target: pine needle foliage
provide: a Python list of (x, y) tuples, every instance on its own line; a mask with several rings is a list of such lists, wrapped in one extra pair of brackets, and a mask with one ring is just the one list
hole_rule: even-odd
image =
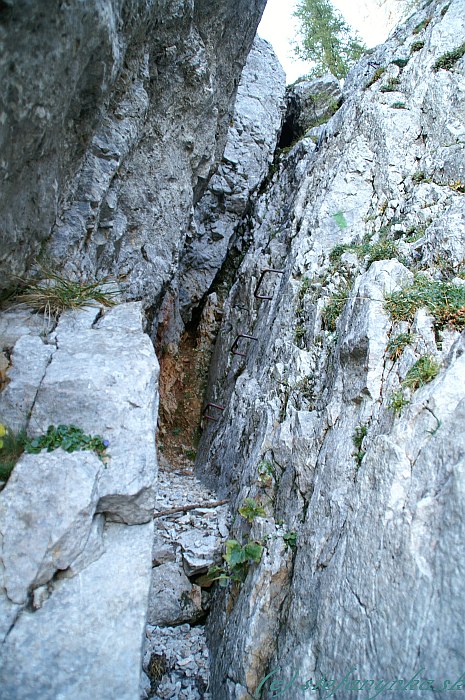
[(294, 48), (298, 57), (311, 62), (315, 65), (309, 75), (316, 78), (330, 71), (337, 79), (345, 78), (350, 69), (365, 51), (366, 49), (357, 33), (346, 23), (342, 16), (333, 6), (329, 0), (298, 0), (294, 15), (297, 19), (299, 24), (299, 36)]

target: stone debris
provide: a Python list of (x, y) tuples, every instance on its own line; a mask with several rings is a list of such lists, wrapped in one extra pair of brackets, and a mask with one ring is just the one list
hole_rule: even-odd
[[(200, 508), (183, 513), (173, 513), (154, 520), (156, 529), (152, 553), (152, 584), (149, 599), (148, 622), (146, 629), (141, 697), (188, 700), (207, 699), (211, 697), (207, 691), (209, 675), (209, 656), (203, 624), (190, 625), (204, 620), (209, 609), (210, 593), (195, 583), (196, 578), (206, 573), (210, 565), (221, 560), (223, 544), (228, 531), (228, 505), (222, 505), (212, 509)], [(177, 471), (166, 465), (159, 472), (156, 512), (195, 503), (208, 504), (217, 500), (216, 495), (204, 487), (193, 475), (191, 466)]]

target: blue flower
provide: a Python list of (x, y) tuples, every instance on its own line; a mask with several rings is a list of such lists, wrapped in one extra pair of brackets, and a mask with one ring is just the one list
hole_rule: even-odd
[(106, 448), (110, 445), (110, 444), (109, 440), (105, 439), (102, 442), (102, 443), (105, 449)]

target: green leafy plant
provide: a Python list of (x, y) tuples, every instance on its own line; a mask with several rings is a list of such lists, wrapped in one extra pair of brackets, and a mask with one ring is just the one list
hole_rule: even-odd
[(400, 84), (400, 79), (396, 77), (390, 77), (387, 82), (387, 83), (383, 85), (380, 89), (380, 92), (393, 92), (398, 91), (398, 88)]
[(386, 70), (386, 67), (380, 67), (375, 70), (375, 71), (370, 79), (365, 85), (365, 89), (369, 88), (370, 87), (376, 82), (380, 79)]
[(263, 551), (263, 547), (259, 542), (247, 540), (244, 544), (240, 544), (237, 540), (227, 540), (225, 554), (222, 556), (226, 563), (226, 567), (216, 565), (209, 568), (208, 572), (208, 576), (211, 581), (218, 580), (220, 587), (225, 587), (232, 581), (237, 584), (241, 584), (246, 578), (250, 565), (261, 561)]
[(24, 430), (17, 432), (11, 430), (2, 424), (0, 424), (0, 481), (7, 481), (11, 474), (15, 465), (24, 451), (26, 439), (26, 433)]
[(412, 43), (410, 50), (411, 53), (414, 53), (419, 51), (424, 48), (425, 42), (422, 40), (418, 41), (416, 41)]
[(261, 483), (267, 486), (270, 485), (273, 479), (276, 479), (276, 475), (275, 470), (273, 463), (269, 460), (263, 460), (258, 464), (257, 468), (259, 479)]
[(312, 62), (314, 66), (309, 75), (313, 76), (321, 76), (329, 71), (339, 79), (344, 78), (350, 69), (360, 57), (366, 49), (358, 35), (352, 31), (341, 15), (328, 0), (298, 0), (294, 14), (297, 19), (299, 27), (299, 41), (295, 43), (295, 52), (301, 58)]
[(412, 343), (412, 336), (408, 333), (400, 333), (389, 341), (387, 348), (387, 350), (389, 357), (393, 362), (400, 358), (405, 348)]
[(61, 424), (56, 427), (52, 425), (48, 427), (46, 434), (38, 437), (26, 440), (25, 447), (25, 452), (37, 454), (44, 448), (49, 452), (60, 448), (69, 453), (83, 450), (94, 451), (101, 459), (105, 455), (105, 451), (109, 445), (109, 441), (97, 436), (86, 435), (83, 430), (73, 425), (65, 425)]
[(391, 106), (391, 108), (396, 109), (406, 109), (406, 106), (404, 102), (400, 102), (400, 101), (398, 102), (394, 102)]
[(411, 389), (413, 391), (435, 379), (440, 370), (440, 365), (432, 356), (426, 355), (419, 358), (415, 364), (411, 367), (402, 383), (402, 387)]
[(445, 53), (440, 57), (436, 61), (433, 66), (433, 71), (436, 72), (440, 70), (440, 69), (449, 70), (465, 55), (465, 42), (455, 49), (451, 51)]
[(357, 464), (357, 468), (359, 468), (366, 453), (362, 446), (363, 441), (367, 434), (368, 428), (368, 424), (361, 424), (356, 427), (352, 440), (356, 451), (354, 453), (355, 460)]
[(246, 498), (243, 503), (238, 512), (243, 517), (251, 524), (256, 517), (263, 517), (266, 515), (265, 511), (261, 505), (253, 498)]
[(22, 287), (15, 297), (16, 301), (27, 305), (39, 311), (43, 311), (51, 315), (57, 316), (66, 309), (75, 309), (93, 305), (113, 306), (116, 302), (114, 298), (119, 292), (108, 285), (114, 287), (114, 283), (107, 280), (87, 282), (73, 280), (57, 273), (42, 264), (39, 268), (39, 280), (27, 279), (21, 280)]
[(302, 302), (310, 287), (310, 279), (306, 276), (304, 276), (299, 289), (298, 296), (299, 302)]
[(406, 397), (402, 389), (400, 389), (394, 392), (393, 392), (390, 398), (389, 407), (393, 411), (395, 415), (399, 416), (401, 413), (404, 407), (410, 403)]
[(297, 533), (294, 531), (288, 531), (283, 535), (283, 539), (286, 545), (291, 548), (295, 549), (297, 545)]
[(465, 327), (465, 287), (460, 285), (432, 280), (420, 274), (415, 277), (413, 284), (387, 296), (385, 303), (386, 308), (394, 320), (405, 321), (412, 321), (417, 310), (422, 307), (427, 309), (434, 318), (436, 329), (440, 330), (447, 325), (462, 331)]

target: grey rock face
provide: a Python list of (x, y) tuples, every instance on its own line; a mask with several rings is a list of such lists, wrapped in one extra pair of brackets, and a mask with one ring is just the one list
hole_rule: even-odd
[(133, 700), (139, 697), (141, 650), (145, 622), (150, 566), (150, 553), (153, 525), (149, 524), (129, 527), (118, 524), (108, 524), (104, 536), (105, 553), (74, 578), (56, 581), (52, 594), (36, 612), (22, 611), (2, 647), (2, 662), (0, 669), (2, 696), (6, 700), (55, 700), (58, 696), (70, 700), (86, 700), (91, 697), (113, 700), (117, 698)]
[(190, 236), (181, 259), (179, 278), (179, 296), (180, 312), (184, 323), (189, 321), (192, 308), (202, 300), (226, 257), (231, 240), (241, 222), (252, 194), (262, 182), (271, 164), (282, 119), (284, 101), (285, 75), (270, 45), (257, 36), (250, 53), (239, 84), (234, 114), (229, 130), (223, 158), (216, 173), (211, 179), (206, 192), (196, 206)]
[[(140, 301), (105, 310), (94, 307), (63, 313), (53, 334), (43, 337), (43, 324), (24, 325), (24, 318), (7, 312), (8, 343), (14, 342), (11, 366), (7, 373), (10, 381), (0, 395), (1, 417), (10, 427), (27, 425), (31, 437), (46, 432), (49, 425), (74, 424), (90, 435), (99, 434), (110, 442), (105, 463), (88, 450), (69, 453), (60, 450), (22, 455), (0, 496), (0, 681), (3, 698), (22, 698), (138, 698), (142, 645), (151, 573), (151, 557), (157, 464), (154, 444), (158, 403), (158, 363), (149, 337), (143, 332), (144, 318)], [(111, 520), (127, 523), (132, 527), (110, 524)]]
[[(37, 587), (49, 582), (57, 570), (65, 570), (83, 550), (87, 540), (98, 499), (98, 475), (103, 466), (98, 457), (90, 453), (69, 455), (60, 449), (50, 454), (24, 455), (18, 463), (6, 487), (0, 495), (0, 530), (3, 534), (2, 558), (4, 569), (4, 585), (8, 598), (16, 604), (25, 604), (30, 587)], [(51, 482), (54, 488), (50, 492)]]
[(31, 418), (30, 432), (34, 435), (46, 432), (48, 425), (69, 424), (79, 425), (86, 433), (100, 435), (109, 441), (110, 460), (100, 476), (98, 511), (106, 514), (107, 518), (131, 524), (146, 522), (152, 517), (154, 498), (154, 483), (156, 472), (155, 435), (158, 405), (157, 400), (158, 363), (149, 337), (142, 332), (142, 303), (131, 302), (109, 310), (101, 320), (94, 321), (100, 312), (96, 308), (88, 310), (87, 315), (79, 311), (64, 313), (55, 332), (58, 349), (48, 367), (37, 394)]
[[(206, 426), (198, 454), (198, 472), (223, 494), (229, 494), (234, 514), (246, 496), (260, 500), (267, 508), (266, 529), (255, 522), (251, 535), (264, 539), (266, 550), (236, 596), (229, 590), (219, 594), (209, 620), (210, 642), (214, 654), (211, 686), (214, 697), (241, 699), (252, 697), (266, 674), (279, 667), (279, 690), (297, 678), (282, 697), (307, 698), (306, 680), (335, 679), (410, 679), (417, 673), (441, 688), (445, 679), (457, 679), (463, 672), (463, 636), (456, 622), (465, 614), (460, 577), (463, 572), (464, 446), (459, 424), (465, 399), (462, 324), (442, 329), (425, 308), (418, 310), (410, 321), (394, 321), (384, 304), (388, 294), (408, 287), (419, 270), (430, 280), (464, 285), (459, 274), (465, 242), (464, 196), (450, 184), (465, 181), (462, 113), (465, 105), (464, 58), (448, 69), (432, 70), (437, 59), (465, 42), (463, 2), (428, 4), (352, 70), (344, 87), (344, 104), (326, 125), (319, 147), (306, 137), (281, 158), (279, 170), (255, 205), (248, 233), (253, 242), (242, 263), (224, 309), (224, 321), (215, 349), (207, 399), (225, 407), (217, 423)], [(437, 377), (414, 390), (403, 383), (412, 366), (426, 354), (440, 366)], [(283, 274), (268, 275), (262, 288), (272, 299), (259, 301), (252, 295), (263, 268), (279, 269)], [(258, 338), (243, 342), (244, 359), (231, 354), (230, 349), (239, 332)], [(335, 700), (360, 697), (355, 685), (334, 691)], [(407, 345), (396, 354), (387, 345), (408, 332)], [(296, 551), (283, 546), (283, 532), (297, 535)], [(276, 697), (269, 679), (262, 687), (260, 698)], [(395, 412), (392, 403), (400, 390), (407, 405)], [(230, 536), (240, 539), (246, 535), (237, 518)], [(385, 67), (384, 75), (368, 85), (377, 67)], [(424, 48), (410, 52), (413, 41), (424, 40)], [(429, 25), (413, 34), (414, 28), (429, 18)], [(425, 699), (439, 694), (423, 687)], [(408, 61), (402, 69), (395, 61), (401, 57)]]
[(280, 144), (286, 148), (298, 139), (302, 137), (311, 129), (319, 126), (327, 121), (337, 110), (340, 106), (342, 101), (342, 90), (338, 80), (331, 73), (319, 78), (299, 81), (287, 88), (286, 93), (287, 108), (280, 140)]
[(213, 7), (208, 1), (176, 3), (137, 1), (127, 4), (95, 0), (76, 6), (60, 5), (50, 0), (34, 5), (19, 1), (2, 9), (0, 74), (3, 87), (1, 109), (2, 183), (0, 199), (5, 237), (2, 247), (1, 286), (11, 285), (10, 274), (22, 274), (43, 246), (68, 273), (127, 275), (127, 297), (145, 297), (147, 303), (153, 303), (172, 274), (182, 247), (193, 204), (200, 196), (224, 148), (228, 122), (240, 75), (266, 0), (222, 0)]

